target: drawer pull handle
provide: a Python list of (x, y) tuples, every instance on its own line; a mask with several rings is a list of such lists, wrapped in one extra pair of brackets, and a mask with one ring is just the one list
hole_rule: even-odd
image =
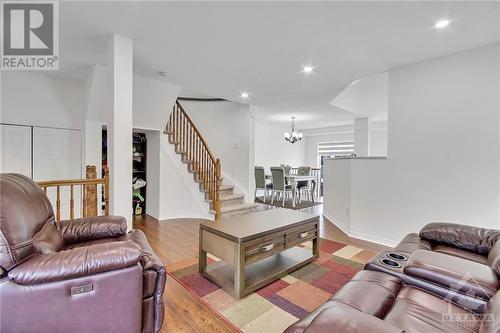
[(263, 246), (262, 249), (265, 253), (266, 252), (272, 250), (274, 248), (274, 244), (269, 244), (271, 245)]
[(304, 232), (300, 234), (299, 237), (300, 238), (304, 238), (308, 236), (309, 234), (309, 232)]

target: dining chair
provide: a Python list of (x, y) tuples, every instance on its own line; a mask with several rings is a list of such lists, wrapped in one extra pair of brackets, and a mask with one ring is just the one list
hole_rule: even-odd
[(284, 167), (271, 167), (272, 183), (271, 205), (273, 203), (275, 194), (282, 194), (282, 205), (285, 206), (286, 192), (292, 192), (292, 188), (290, 185), (286, 185), (285, 176), (285, 171)]
[(291, 171), (291, 167), (292, 166), (283, 164), (280, 166), (284, 169), (285, 175), (289, 175)]
[(260, 166), (255, 166), (254, 170), (255, 178), (255, 183), (256, 187), (255, 192), (255, 198), (257, 198), (257, 191), (259, 190), (263, 190), (264, 192), (264, 202), (266, 202), (266, 198), (268, 190), (272, 190), (272, 183), (270, 183), (266, 184), (266, 180), (264, 167)]
[[(310, 181), (300, 181), (297, 183), (297, 187), (299, 202), (301, 202), (301, 193), (305, 191), (307, 199), (310, 200), (311, 190)], [(301, 176), (306, 175), (310, 175), (311, 167), (309, 166), (302, 166), (298, 168), (297, 175)]]

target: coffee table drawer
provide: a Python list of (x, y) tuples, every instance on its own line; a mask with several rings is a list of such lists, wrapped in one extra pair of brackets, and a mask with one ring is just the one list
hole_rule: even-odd
[(286, 248), (292, 247), (313, 239), (318, 236), (317, 233), (318, 232), (317, 227), (317, 223), (311, 223), (292, 229), (287, 232), (286, 239)]
[(245, 260), (247, 264), (257, 261), (280, 252), (285, 249), (285, 233), (278, 233), (260, 239), (254, 240), (244, 243), (245, 251)]

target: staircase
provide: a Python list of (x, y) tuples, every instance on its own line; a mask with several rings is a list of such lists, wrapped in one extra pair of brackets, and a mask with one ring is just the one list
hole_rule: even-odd
[(194, 181), (199, 184), (200, 191), (204, 193), (206, 202), (210, 204), (210, 213), (214, 214), (217, 221), (222, 216), (243, 214), (255, 211), (256, 204), (246, 204), (244, 201), (244, 195), (234, 193), (234, 185), (222, 185), (221, 165), (220, 160), (215, 158), (208, 145), (198, 129), (177, 100), (168, 121), (164, 132), (168, 137), (170, 143), (174, 145), (176, 153), (181, 155), (181, 161), (187, 165), (187, 170), (193, 174)]

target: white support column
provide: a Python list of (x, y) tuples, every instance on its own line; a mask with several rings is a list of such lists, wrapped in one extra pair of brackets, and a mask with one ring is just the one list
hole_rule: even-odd
[(370, 156), (370, 126), (368, 118), (356, 118), (354, 126), (354, 151), (357, 156)]
[(112, 92), (110, 100), (111, 105), (108, 115), (107, 139), (108, 149), (108, 163), (110, 175), (110, 214), (123, 216), (127, 219), (128, 229), (132, 229), (132, 107), (133, 85), (133, 45), (132, 40), (118, 35), (113, 35), (108, 42), (107, 60), (109, 72), (109, 76), (112, 87)]

